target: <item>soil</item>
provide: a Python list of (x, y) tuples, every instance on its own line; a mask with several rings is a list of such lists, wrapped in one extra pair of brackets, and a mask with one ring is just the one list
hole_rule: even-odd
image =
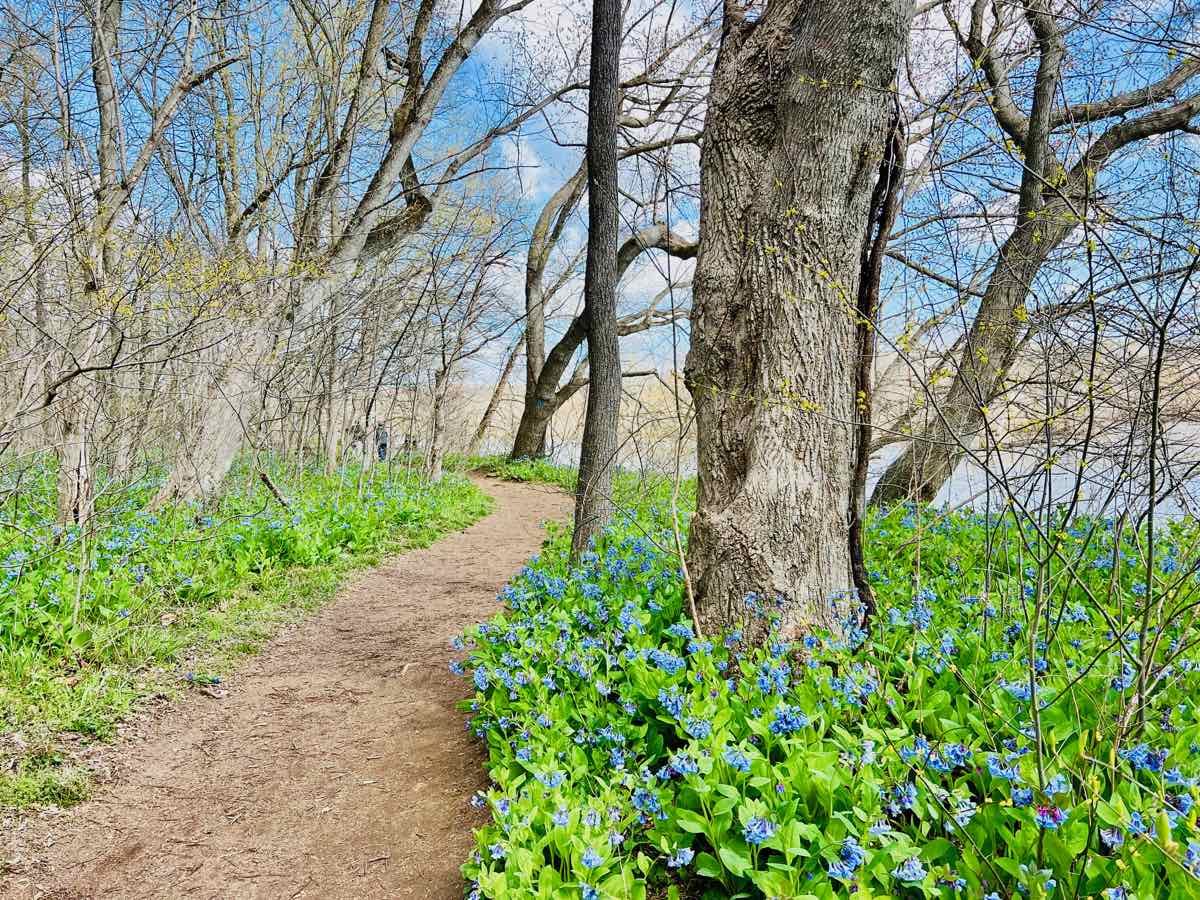
[(0, 872), (0, 897), (20, 900), (109, 898), (461, 898), (465, 890), (459, 867), (473, 847), (472, 829), (483, 821), (467, 800), (486, 784), (483, 749), (465, 730), (466, 715), (457, 706), (469, 690), (463, 680), (448, 673), (451, 636), (498, 611), (496, 592), (542, 544), (542, 521), (566, 516), (570, 498), (549, 488), (488, 480), (480, 483), (496, 500), (494, 512), (468, 529), (358, 575), (318, 614), (280, 635), (221, 685), (227, 696), (203, 696), (171, 705), (136, 737), (124, 739), (113, 751), (120, 776), (87, 802), (64, 812), (22, 817), (0, 843), (11, 868)]

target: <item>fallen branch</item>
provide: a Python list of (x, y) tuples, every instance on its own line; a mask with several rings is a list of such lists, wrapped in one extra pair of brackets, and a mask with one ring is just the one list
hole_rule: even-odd
[(269, 476), (265, 471), (259, 471), (259, 478), (272, 494), (277, 501), (286, 509), (291, 509), (290, 504), (286, 497), (281, 492)]

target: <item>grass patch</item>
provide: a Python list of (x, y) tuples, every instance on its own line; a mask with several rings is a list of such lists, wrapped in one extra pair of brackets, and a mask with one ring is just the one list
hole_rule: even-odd
[[(624, 511), (626, 520), (636, 522), (640, 516), (658, 517), (661, 511), (670, 509), (673, 490), (673, 479), (668, 475), (653, 471), (637, 472), (617, 467), (613, 482), (613, 499), (619, 510)], [(458, 461), (458, 467), (515, 482), (555, 485), (568, 493), (574, 493), (577, 481), (577, 469), (541, 459), (527, 459), (513, 460), (503, 456), (465, 458)], [(677, 502), (681, 517), (681, 527), (686, 528), (686, 520), (695, 505), (696, 479), (688, 476), (680, 481)]]
[(34, 806), (53, 806), (67, 807), (85, 800), (89, 795), (91, 784), (87, 771), (79, 767), (63, 765), (57, 757), (42, 762), (35, 758), (25, 758), (17, 761), (15, 769), (0, 779), (0, 807), (20, 808)]
[(468, 526), (491, 510), (491, 500), (466, 480), (454, 475), (435, 485), (424, 484), (413, 472), (378, 468), (359, 492), (357, 472), (273, 474), (291, 503), (285, 512), (244, 472), (235, 473), (225, 496), (210, 508), (186, 507), (155, 515), (142, 509), (153, 485), (131, 486), (121, 503), (106, 507), (102, 526), (89, 533), (58, 528), (52, 520), (51, 472), (33, 473), (43, 490), (26, 495), (16, 539), (0, 545), (0, 671), (0, 807), (75, 803), (86, 794), (86, 773), (72, 762), (70, 747), (113, 738), (119, 723), (146, 697), (177, 697), (188, 689), (187, 673), (219, 676), (231, 671), (239, 659), (259, 649), (282, 625), (299, 619), (333, 597), (348, 573), (377, 563), (383, 555), (428, 545), (445, 533)]

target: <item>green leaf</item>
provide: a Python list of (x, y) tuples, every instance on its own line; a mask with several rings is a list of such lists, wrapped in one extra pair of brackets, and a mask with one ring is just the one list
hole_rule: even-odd
[(715, 879), (721, 877), (724, 872), (724, 869), (714, 856), (706, 852), (702, 852), (696, 855), (694, 862), (694, 868), (697, 874), (703, 877)]
[(718, 852), (721, 861), (730, 872), (739, 877), (743, 876), (751, 867), (752, 863), (747, 851), (735, 850), (729, 847), (721, 847)]

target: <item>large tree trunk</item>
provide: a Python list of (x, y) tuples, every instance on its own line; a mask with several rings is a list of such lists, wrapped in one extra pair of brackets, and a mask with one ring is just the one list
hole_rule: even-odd
[[(245, 442), (252, 421), (259, 417), (263, 409), (263, 390), (257, 367), (271, 345), (272, 337), (264, 328), (255, 327), (239, 341), (225, 368), (213, 374), (197, 405), (199, 411), (195, 422), (184, 427), (169, 477), (152, 502), (153, 508), (179, 501), (201, 501), (214, 496), (231, 468)], [(303, 452), (305, 438), (302, 425), (299, 449)]]
[(622, 0), (594, 0), (591, 42), (587, 152), (589, 204), (589, 227), (584, 291), (590, 378), (576, 492), (572, 555), (577, 558), (610, 519), (612, 511), (611, 484), (617, 445), (617, 429), (622, 386), (616, 306), (618, 216), (617, 123), (620, 103), (619, 70), (622, 29)]
[[(850, 586), (846, 510), (852, 467), (856, 341), (854, 303), (870, 198), (884, 144), (892, 83), (912, 12), (911, 0), (773, 0), (757, 21), (746, 21), (738, 6), (726, 4), (723, 39), (712, 82), (701, 165), (701, 242), (693, 289), (692, 338), (684, 374), (697, 411), (698, 505), (689, 540), (688, 562), (703, 625), (712, 630), (743, 622), (750, 637), (761, 638), (777, 601), (785, 636), (833, 621), (829, 597)], [(745, 601), (751, 592), (761, 597), (762, 617)]]

